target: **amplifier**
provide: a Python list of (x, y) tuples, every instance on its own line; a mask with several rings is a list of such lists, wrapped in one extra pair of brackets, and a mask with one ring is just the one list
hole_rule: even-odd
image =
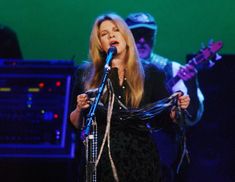
[(74, 154), (74, 148), (73, 133), (70, 128), (68, 120), (69, 110), (69, 104), (71, 88), (71, 82), (74, 71), (74, 64), (70, 61), (38, 61), (34, 60), (30, 61), (20, 60), (0, 60), (0, 157), (37, 157), (42, 158), (46, 157), (53, 158), (73, 158)]

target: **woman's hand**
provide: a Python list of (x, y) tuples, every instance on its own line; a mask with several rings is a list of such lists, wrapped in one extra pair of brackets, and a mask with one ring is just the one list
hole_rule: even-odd
[[(178, 97), (178, 103), (177, 103), (180, 108), (183, 109), (187, 109), (190, 103), (190, 97), (187, 95), (182, 95), (182, 92), (179, 92)], [(172, 118), (173, 122), (176, 122), (176, 107), (174, 106), (171, 111), (170, 116)]]
[(90, 103), (88, 95), (84, 93), (85, 94), (81, 94), (77, 96), (77, 105), (75, 109), (70, 114), (70, 120), (73, 125), (77, 128), (79, 127), (79, 123), (82, 118), (82, 110), (88, 108), (90, 105)]
[(180, 95), (182, 96), (178, 96), (178, 106), (182, 109), (187, 109), (190, 103), (190, 97), (187, 95)]
[(79, 111), (80, 111), (89, 107), (90, 105), (90, 103), (89, 98), (87, 94), (84, 93), (77, 96), (77, 105), (76, 109)]

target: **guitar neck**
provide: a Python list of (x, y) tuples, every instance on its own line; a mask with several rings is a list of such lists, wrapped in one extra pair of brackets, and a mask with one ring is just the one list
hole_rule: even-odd
[[(204, 55), (203, 54), (199, 54), (195, 56), (195, 57), (188, 61), (189, 62), (185, 65), (185, 69), (187, 69), (188, 64), (189, 65), (195, 68), (197, 67), (197, 65), (201, 63), (204, 59)], [(168, 89), (169, 90), (171, 91), (173, 86), (181, 79), (178, 75), (177, 73), (175, 76), (171, 78), (167, 81), (166, 85)]]

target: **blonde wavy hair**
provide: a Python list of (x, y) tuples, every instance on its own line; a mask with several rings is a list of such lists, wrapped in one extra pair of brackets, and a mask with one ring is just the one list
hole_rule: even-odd
[(143, 96), (144, 88), (144, 77), (145, 77), (142, 65), (139, 59), (138, 53), (136, 48), (134, 39), (132, 34), (124, 20), (118, 15), (114, 13), (105, 14), (100, 16), (96, 19), (90, 36), (90, 40), (89, 55), (93, 63), (92, 73), (89, 80), (85, 86), (86, 89), (97, 88), (101, 82), (102, 77), (104, 69), (106, 54), (101, 47), (101, 43), (99, 37), (99, 28), (102, 22), (106, 20), (111, 20), (117, 27), (124, 38), (127, 44), (127, 51), (126, 60), (127, 58), (126, 65), (125, 76), (127, 80), (126, 103), (128, 107), (137, 108), (139, 105)]

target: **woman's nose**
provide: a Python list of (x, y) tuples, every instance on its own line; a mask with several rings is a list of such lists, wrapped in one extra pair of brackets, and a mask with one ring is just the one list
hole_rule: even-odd
[(110, 33), (109, 36), (111, 38), (113, 38), (115, 36), (114, 33)]

